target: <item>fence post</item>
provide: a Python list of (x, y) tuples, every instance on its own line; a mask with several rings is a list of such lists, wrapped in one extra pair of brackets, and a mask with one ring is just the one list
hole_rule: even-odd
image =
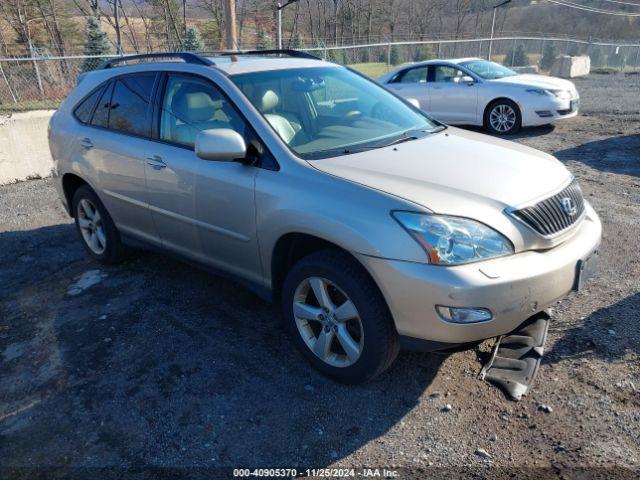
[(38, 87), (40, 94), (41, 100), (44, 100), (44, 90), (43, 86), (40, 72), (39, 67), (37, 63), (37, 59), (33, 58), (33, 60), (32, 60), (35, 71)]
[(441, 59), (441, 44), (439, 41), (438, 46), (437, 55), (438, 59)]
[(391, 64), (391, 43), (388, 43), (387, 46), (387, 71), (389, 71)]
[(511, 65), (509, 66), (514, 66), (516, 49), (517, 44), (517, 40), (514, 39), (513, 44), (512, 52)]

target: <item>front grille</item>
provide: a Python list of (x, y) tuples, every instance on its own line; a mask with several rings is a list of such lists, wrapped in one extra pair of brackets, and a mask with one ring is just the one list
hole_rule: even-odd
[(560, 192), (529, 207), (513, 211), (511, 214), (526, 224), (538, 233), (544, 236), (551, 236), (564, 230), (570, 227), (578, 221), (582, 216), (584, 212), (584, 200), (580, 187), (575, 179), (572, 183)]

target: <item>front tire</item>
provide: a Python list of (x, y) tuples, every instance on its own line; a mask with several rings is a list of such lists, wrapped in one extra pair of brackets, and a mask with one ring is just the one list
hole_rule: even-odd
[(491, 133), (497, 135), (508, 135), (517, 133), (521, 129), (522, 121), (521, 113), (519, 107), (513, 101), (506, 99), (495, 100), (486, 110), (484, 121), (485, 129)]
[(86, 184), (77, 189), (73, 197), (72, 204), (76, 227), (86, 251), (95, 260), (103, 264), (114, 264), (119, 262), (125, 257), (125, 248), (121, 241), (120, 234), (108, 212), (94, 191)]
[(340, 251), (324, 250), (309, 255), (294, 265), (288, 273), (282, 289), (282, 310), (291, 337), (296, 346), (313, 366), (322, 373), (344, 383), (357, 384), (371, 379), (381, 374), (394, 362), (399, 350), (398, 336), (389, 310), (379, 290), (364, 268), (349, 255)]

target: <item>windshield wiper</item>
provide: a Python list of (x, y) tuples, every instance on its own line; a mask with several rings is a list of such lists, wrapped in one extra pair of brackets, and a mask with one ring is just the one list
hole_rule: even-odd
[(425, 130), (411, 129), (404, 132), (398, 137), (387, 143), (377, 144), (364, 146), (353, 148), (348, 147), (344, 149), (344, 154), (353, 153), (357, 151), (371, 150), (373, 149), (384, 148), (406, 142), (419, 139), (431, 134), (436, 133), (445, 129), (445, 125), (440, 125), (433, 129), (429, 130)]

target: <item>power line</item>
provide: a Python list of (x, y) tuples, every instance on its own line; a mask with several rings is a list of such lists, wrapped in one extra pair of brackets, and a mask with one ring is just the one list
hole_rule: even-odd
[(598, 0), (596, 1), (612, 3), (616, 4), (627, 5), (631, 6), (640, 7), (640, 3), (636, 3), (626, 2), (618, 0)]
[(589, 12), (594, 13), (617, 16), (636, 17), (640, 17), (640, 13), (634, 13), (618, 12), (592, 7), (587, 6), (579, 4), (573, 3), (567, 0), (547, 0), (548, 2), (559, 5), (580, 10)]

